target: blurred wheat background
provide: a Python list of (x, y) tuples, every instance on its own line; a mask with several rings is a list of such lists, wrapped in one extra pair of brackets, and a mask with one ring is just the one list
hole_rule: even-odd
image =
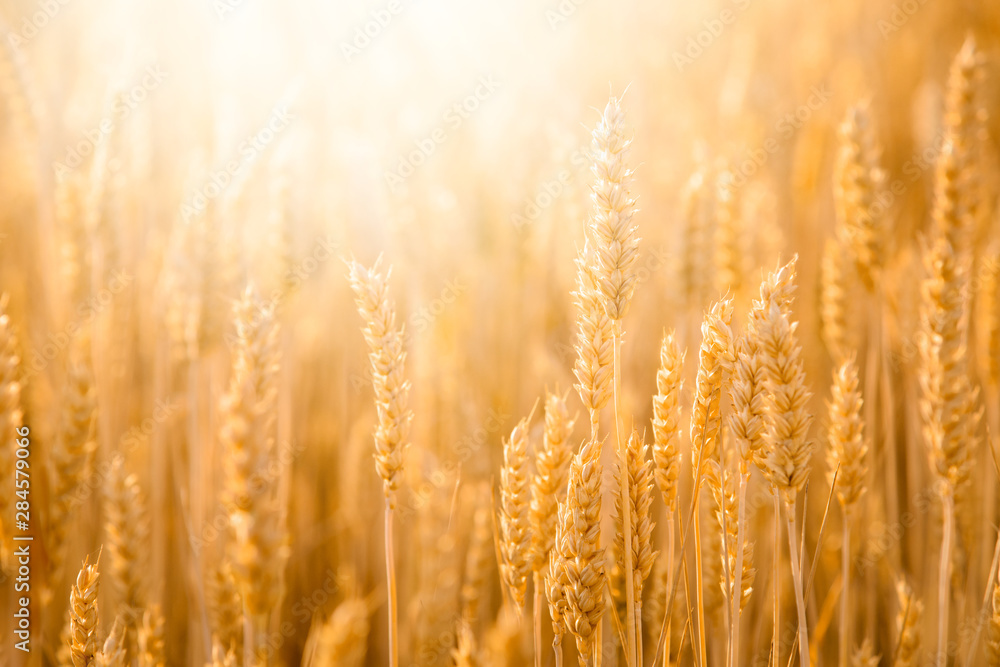
[[(1000, 665), (997, 430), (1000, 426), (1000, 238), (997, 227), (1000, 6), (985, 0), (614, 2), (595, 0), (489, 3), (433, 0), (350, 2), (3, 0), (0, 16), (0, 571), (0, 665), (676, 665)], [(31, 653), (15, 649), (17, 546), (17, 534), (31, 534)], [(16, 528), (15, 428), (30, 427), (30, 530)]]

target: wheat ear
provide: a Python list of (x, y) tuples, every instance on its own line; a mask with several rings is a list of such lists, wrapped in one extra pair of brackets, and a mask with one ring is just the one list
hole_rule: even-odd
[(138, 667), (164, 667), (166, 663), (164, 639), (164, 618), (159, 605), (152, 605), (142, 614), (142, 621), (138, 629)]
[(829, 421), (828, 448), (829, 474), (832, 485), (836, 474), (836, 494), (844, 515), (843, 524), (842, 568), (843, 587), (840, 602), (840, 629), (839, 658), (841, 667), (847, 667), (850, 640), (850, 626), (848, 617), (850, 590), (850, 548), (851, 526), (855, 507), (865, 489), (864, 483), (868, 473), (867, 456), (867, 444), (863, 434), (862, 406), (863, 402), (860, 394), (858, 370), (853, 354), (843, 361), (834, 372), (831, 399), (828, 408)]
[(522, 419), (514, 428), (509, 439), (504, 441), (504, 464), (501, 475), (501, 510), (500, 517), (503, 576), (518, 611), (523, 610), (527, 585), (527, 576), (530, 571), (529, 550), (531, 535), (529, 516), (530, 501), (528, 443), (529, 419)]
[(594, 250), (588, 240), (576, 261), (577, 267), (577, 285), (573, 295), (578, 314), (577, 325), (576, 359), (573, 373), (577, 380), (575, 387), (589, 415), (592, 440), (598, 437), (600, 411), (612, 397), (613, 389), (614, 336), (612, 323), (605, 310), (599, 289)]
[(765, 369), (765, 436), (764, 473), (784, 501), (788, 522), (789, 551), (799, 619), (798, 637), (801, 666), (809, 667), (809, 646), (795, 518), (796, 495), (807, 479), (813, 446), (808, 437), (808, 430), (811, 419), (807, 409), (810, 394), (806, 387), (800, 346), (795, 337), (795, 328), (777, 302), (772, 301), (758, 330)]
[(733, 309), (732, 298), (726, 298), (715, 303), (707, 314), (702, 324), (702, 341), (699, 354), (699, 365), (696, 378), (695, 395), (691, 416), (690, 431), (692, 446), (692, 470), (695, 478), (693, 488), (694, 517), (698, 620), (698, 638), (702, 667), (705, 663), (706, 636), (700, 516), (698, 509), (701, 485), (707, 471), (707, 466), (701, 464), (717, 458), (719, 437), (721, 428), (721, 400), (724, 370), (733, 366), (733, 343), (730, 325)]
[(105, 530), (110, 561), (109, 575), (114, 589), (125, 606), (134, 612), (126, 615), (125, 626), (126, 645), (131, 645), (129, 638), (134, 633), (137, 610), (144, 606), (141, 585), (143, 566), (143, 550), (148, 538), (148, 526), (145, 505), (136, 477), (126, 473), (123, 457), (118, 456), (112, 462), (110, 472), (105, 484)]
[(553, 549), (557, 584), (562, 589), (565, 606), (564, 615), (567, 629), (575, 636), (581, 666), (591, 665), (598, 624), (605, 610), (604, 554), (600, 542), (601, 496), (602, 467), (600, 461), (601, 441), (586, 441), (575, 456), (571, 465), (568, 493), (565, 503), (560, 503), (558, 511), (556, 545)]
[(884, 186), (885, 175), (878, 165), (879, 150), (875, 142), (873, 129), (867, 106), (861, 105), (850, 108), (839, 130), (839, 147), (834, 168), (834, 189), (837, 218), (837, 231), (844, 248), (850, 250), (862, 282), (870, 293), (874, 291), (882, 257), (885, 233), (883, 229), (884, 212), (878, 198)]
[(380, 259), (372, 268), (366, 269), (356, 262), (349, 263), (349, 280), (355, 294), (357, 308), (365, 324), (363, 334), (369, 346), (376, 406), (378, 414), (378, 427), (375, 434), (376, 454), (376, 468), (383, 481), (383, 490), (386, 498), (385, 521), (386, 566), (389, 601), (389, 641), (390, 667), (396, 667), (398, 663), (398, 639), (396, 587), (393, 535), (393, 516), (412, 414), (408, 408), (409, 383), (404, 377), (404, 365), (406, 354), (403, 348), (404, 334), (402, 327), (396, 328), (396, 310), (388, 292), (388, 281), (392, 270), (380, 272)]
[(88, 556), (84, 561), (81, 569), (71, 590), (70, 599), (70, 650), (74, 667), (89, 667), (95, 664), (98, 647), (98, 606), (99, 572), (97, 563), (90, 565)]
[(557, 505), (565, 492), (572, 453), (572, 447), (569, 441), (574, 423), (568, 412), (565, 395), (547, 393), (545, 401), (545, 425), (542, 448), (537, 451), (535, 458), (535, 474), (532, 479), (529, 517), (531, 542), (529, 555), (534, 579), (534, 618), (536, 663), (541, 660), (541, 628), (543, 608), (544, 580), (542, 572), (548, 563), (550, 552), (554, 543)]
[(319, 630), (319, 638), (314, 664), (318, 667), (359, 667), (364, 663), (367, 650), (367, 642), (370, 630), (370, 611), (368, 602), (359, 598), (351, 598), (340, 603)]
[[(653, 400), (652, 432), (654, 437), (652, 449), (655, 481), (660, 490), (666, 509), (668, 542), (667, 546), (666, 581), (662, 595), (668, 595), (672, 586), (674, 550), (675, 515), (677, 502), (681, 460), (680, 448), (681, 432), (681, 412), (680, 395), (683, 387), (682, 372), (686, 352), (680, 351), (673, 330), (664, 336), (660, 350), (660, 366), (656, 376), (657, 392)], [(669, 659), (670, 636), (672, 628), (668, 617), (666, 632), (666, 644), (668, 648), (664, 653), (665, 660)]]
[[(896, 619), (896, 629), (898, 636), (896, 653), (894, 665), (898, 667), (915, 667), (920, 664), (920, 634), (924, 605), (904, 579), (900, 578), (896, 584), (896, 590), (899, 609)], [(998, 660), (993, 660), (990, 664), (996, 664)], [(1000, 654), (996, 657), (1000, 660)]]

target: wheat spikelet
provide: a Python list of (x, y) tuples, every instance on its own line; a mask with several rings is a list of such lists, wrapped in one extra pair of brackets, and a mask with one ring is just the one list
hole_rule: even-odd
[(994, 253), (983, 261), (982, 301), (983, 313), (982, 350), (983, 356), (987, 361), (987, 379), (994, 385), (1000, 385), (1000, 254)]
[(600, 542), (601, 487), (602, 468), (600, 462), (601, 443), (592, 439), (585, 443), (574, 457), (571, 467), (568, 493), (565, 503), (560, 503), (555, 551), (559, 553), (556, 576), (564, 594), (566, 627), (575, 638), (580, 656), (588, 656), (596, 639), (595, 629), (605, 610), (604, 579), (604, 555)]
[(105, 641), (101, 650), (95, 657), (95, 664), (99, 667), (127, 667), (126, 638), (126, 632), (125, 625), (120, 617), (116, 619), (111, 632)]
[(456, 634), (457, 638), (457, 644), (456, 648), (452, 650), (451, 656), (454, 662), (455, 667), (479, 667), (483, 664), (477, 648), (475, 636), (469, 626), (463, 622), (459, 622)]
[(835, 164), (834, 189), (837, 219), (837, 231), (844, 248), (850, 250), (862, 282), (870, 292), (874, 289), (882, 258), (885, 233), (883, 229), (884, 207), (877, 199), (884, 186), (885, 175), (878, 165), (879, 150), (876, 144), (868, 109), (863, 105), (850, 108), (839, 130), (840, 145)]
[(592, 191), (593, 211), (590, 223), (590, 232), (596, 246), (597, 273), (599, 290), (603, 297), (605, 311), (612, 322), (623, 319), (629, 308), (637, 277), (638, 243), (637, 228), (631, 223), (636, 207), (629, 190), (633, 174), (624, 161), (631, 141), (624, 136), (624, 116), (618, 99), (611, 97), (604, 111), (600, 122), (593, 132), (592, 156), (594, 161), (592, 167), (595, 183)]
[(791, 504), (807, 479), (813, 446), (807, 436), (811, 417), (806, 409), (811, 393), (806, 388), (800, 346), (795, 336), (796, 327), (781, 310), (777, 303), (772, 302), (759, 332), (765, 375), (765, 447), (763, 472), (783, 495), (787, 504)]
[(951, 494), (957, 493), (968, 480), (971, 451), (975, 450), (976, 431), (980, 414), (976, 407), (979, 392), (970, 382), (966, 352), (967, 326), (967, 301), (963, 293), (966, 271), (946, 239), (940, 236), (925, 253), (924, 263), (927, 275), (921, 287), (921, 337), (919, 341), (920, 362), (918, 372), (921, 390), (920, 409), (923, 420), (923, 431), (932, 469)]
[(138, 645), (137, 661), (138, 667), (165, 667), (164, 624), (164, 618), (159, 605), (153, 605), (144, 611), (141, 623), (138, 628), (137, 647)]
[(865, 639), (861, 645), (853, 654), (851, 658), (851, 667), (879, 667), (881, 656), (874, 653), (874, 649), (869, 639)]
[[(18, 344), (8, 312), (8, 297), (5, 295), (0, 298), (0, 479), (15, 480), (15, 452), (19, 435), (18, 430), (22, 427), (23, 415), (21, 404), (21, 387), (19, 376), (21, 360), (18, 351)], [(9, 512), (12, 496), (0, 491), (0, 545), (0, 570), (7, 566), (6, 555), (13, 531), (12, 516)]]
[(70, 595), (70, 649), (74, 667), (89, 667), (95, 663), (98, 646), (98, 603), (99, 573), (97, 563), (90, 565), (89, 558), (86, 558), (73, 586)]
[(537, 453), (535, 459), (535, 474), (532, 480), (529, 516), (531, 543), (530, 558), (532, 568), (536, 571), (543, 569), (548, 561), (548, 555), (554, 543), (557, 504), (565, 490), (572, 453), (572, 448), (568, 440), (572, 433), (574, 421), (570, 416), (566, 404), (566, 396), (547, 393), (545, 401), (545, 427), (542, 447)]
[(530, 572), (529, 549), (531, 537), (529, 515), (529, 501), (528, 419), (522, 419), (514, 428), (509, 439), (504, 442), (504, 464), (501, 477), (501, 504), (500, 525), (501, 529), (504, 579), (512, 594), (517, 608), (523, 608), (528, 576)]
[(63, 398), (62, 425), (52, 453), (52, 503), (47, 526), (51, 563), (50, 569), (49, 590), (58, 581), (65, 556), (65, 539), (69, 516), (74, 504), (74, 493), (91, 467), (96, 450), (97, 405), (95, 383), (87, 339), (75, 341), (71, 354)]
[(936, 233), (945, 236), (955, 252), (963, 256), (967, 251), (978, 213), (980, 171), (977, 166), (984, 135), (983, 122), (986, 114), (981, 101), (984, 75), (983, 57), (976, 49), (975, 41), (970, 35), (952, 62), (948, 79), (943, 122), (944, 143), (935, 166), (935, 187), (932, 214)]
[(473, 517), (473, 526), (466, 558), (464, 578), (460, 594), (462, 619), (473, 627), (481, 617), (485, 601), (484, 594), (488, 584), (488, 578), (494, 558), (493, 537), (490, 513), (488, 506), (489, 488), (483, 484), (475, 495), (476, 501)]
[(576, 349), (577, 357), (574, 368), (574, 374), (577, 380), (576, 388), (585, 407), (591, 415), (592, 436), (596, 436), (596, 425), (597, 415), (613, 395), (613, 325), (602, 304), (595, 267), (596, 261), (593, 249), (587, 241), (577, 260), (577, 287), (573, 294), (578, 313), (577, 324), (578, 328)]
[[(654, 525), (650, 515), (652, 500), (653, 476), (651, 462), (646, 458), (647, 446), (642, 437), (634, 430), (629, 438), (624, 464), (620, 458), (615, 473), (616, 486), (621, 486), (623, 475), (629, 475), (629, 496), (633, 530), (631, 535), (634, 569), (633, 575), (636, 606), (641, 607), (643, 584), (651, 573), (657, 553), (652, 550), (652, 533)], [(614, 518), (615, 524), (615, 543), (618, 554), (624, 554), (624, 537), (622, 525), (623, 510), (621, 503), (620, 494), (616, 494)]]
[(739, 545), (739, 516), (738, 512), (739, 500), (735, 475), (723, 468), (717, 473), (713, 473), (713, 477), (721, 479), (721, 483), (710, 483), (715, 501), (715, 517), (719, 534), (724, 535), (724, 545), (723, 558), (728, 559), (729, 582), (728, 587), (724, 575), (719, 578), (719, 584), (725, 600), (734, 599), (735, 575), (738, 558), (738, 548), (743, 550), (739, 565), (742, 571), (740, 583), (740, 610), (744, 609), (752, 592), (756, 574), (753, 564), (754, 544), (744, 536), (743, 545)]
[[(895, 665), (899, 667), (915, 667), (920, 664), (920, 633), (924, 606), (904, 579), (900, 578), (896, 584), (896, 588), (899, 610), (896, 619), (896, 626), (898, 646)], [(990, 663), (995, 664), (996, 660)]]
[(681, 376), (685, 353), (679, 350), (674, 333), (670, 332), (664, 336), (661, 346), (660, 357), (660, 366), (656, 376), (657, 392), (653, 400), (653, 414), (652, 425), (654, 440), (652, 448), (652, 454), (655, 467), (654, 473), (656, 483), (661, 492), (669, 516), (676, 509), (680, 468), (681, 410), (680, 399), (683, 383)]
[(852, 353), (834, 370), (831, 394), (832, 398), (828, 405), (829, 416), (828, 455), (831, 484), (835, 473), (837, 498), (845, 512), (849, 512), (856, 504), (866, 489), (864, 485), (868, 472), (867, 454), (868, 449), (863, 430), (862, 409), (863, 402), (859, 388), (858, 368)]
[(823, 339), (833, 360), (840, 360), (854, 347), (850, 327), (847, 321), (847, 313), (849, 309), (849, 280), (846, 268), (847, 253), (842, 243), (835, 239), (828, 239), (824, 244), (821, 265), (821, 279), (820, 308)]
[(376, 433), (376, 468), (383, 481), (383, 487), (389, 508), (395, 508), (397, 491), (401, 480), (404, 453), (407, 447), (407, 436), (412, 414), (407, 408), (410, 384), (403, 375), (406, 354), (403, 348), (404, 337), (402, 328), (397, 329), (395, 307), (387, 292), (391, 270), (381, 273), (379, 259), (370, 269), (366, 269), (356, 262), (350, 262), (349, 280), (356, 297), (357, 308), (365, 323), (364, 336), (368, 344), (378, 416), (378, 427)]
[(275, 440), (274, 416), (277, 390), (276, 381), (280, 358), (277, 346), (278, 330), (272, 307), (262, 303), (256, 293), (249, 289), (236, 307), (236, 346), (233, 375), (229, 388), (222, 402), (223, 425), (219, 433), (225, 454), (226, 484), (226, 502), (234, 538), (230, 546), (233, 570), (245, 607), (253, 618), (264, 619), (280, 600), (282, 576), (286, 556), (285, 537), (276, 495), (277, 480), (267, 470)]
[(709, 176), (706, 169), (699, 169), (689, 178), (682, 191), (682, 209), (684, 244), (684, 251), (682, 257), (681, 278), (687, 303), (701, 307), (709, 286), (706, 276), (710, 274), (712, 263), (712, 228), (707, 211), (708, 207), (707, 183)]
[(696, 380), (694, 403), (692, 409), (690, 435), (692, 446), (692, 467), (697, 480), (699, 465), (699, 452), (703, 452), (705, 459), (710, 460), (716, 457), (721, 426), (721, 415), (720, 406), (724, 370), (731, 369), (733, 360), (733, 340), (730, 324), (733, 311), (733, 303), (730, 297), (716, 302), (705, 316), (701, 329), (703, 338), (699, 354), (699, 365)]
[(236, 585), (235, 577), (231, 565), (226, 562), (212, 570), (206, 580), (206, 595), (208, 612), (212, 634), (221, 645), (227, 649), (232, 648), (236, 651), (242, 653), (243, 639), (243, 603)]
[[(566, 618), (568, 611), (564, 587), (561, 581), (561, 562), (557, 542), (549, 553), (549, 561), (544, 580), (545, 592), (553, 634), (553, 645), (556, 651), (561, 651), (563, 637), (567, 629)], [(556, 540), (561, 536), (561, 527), (557, 522), (556, 531)], [(557, 507), (557, 519), (560, 519), (559, 511)]]
[[(140, 588), (141, 580), (143, 547), (147, 544), (148, 529), (143, 500), (136, 476), (126, 474), (123, 457), (118, 456), (112, 462), (109, 475), (105, 483), (105, 529), (111, 569), (105, 574), (110, 576), (113, 588), (127, 607), (136, 610), (144, 606)], [(134, 624), (126, 620), (126, 634)], [(127, 615), (127, 620), (135, 615)]]
[(360, 667), (364, 662), (367, 650), (367, 642), (370, 629), (370, 613), (368, 603), (362, 599), (354, 598), (341, 602), (319, 630), (319, 637), (315, 658), (315, 667)]
[(725, 580), (724, 561), (727, 552), (726, 537), (719, 519), (724, 506), (720, 505), (722, 481), (722, 466), (714, 459), (706, 462), (704, 473), (704, 484), (710, 491), (710, 495), (703, 501), (699, 501), (700, 520), (708, 519), (705, 530), (701, 531), (701, 552), (703, 572), (702, 577), (705, 612), (711, 621), (721, 626), (723, 619), (723, 610), (725, 602), (725, 587), (718, 584)]
[(751, 463), (758, 457), (764, 443), (763, 438), (764, 419), (763, 396), (764, 375), (758, 340), (755, 332), (748, 330), (736, 342), (736, 356), (730, 385), (731, 413), (728, 426), (739, 456), (740, 473), (748, 476)]
[(727, 169), (720, 172), (716, 179), (715, 226), (715, 289), (720, 294), (730, 292), (739, 296), (744, 288), (745, 260), (747, 255), (742, 238), (743, 231), (740, 213), (740, 203), (737, 194), (738, 190), (732, 187), (733, 174)]
[(239, 667), (241, 663), (235, 650), (231, 648), (227, 650), (223, 648), (217, 641), (213, 643), (211, 667)]

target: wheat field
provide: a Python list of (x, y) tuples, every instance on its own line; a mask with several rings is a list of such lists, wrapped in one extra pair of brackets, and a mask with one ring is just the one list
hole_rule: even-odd
[(0, 21), (0, 667), (558, 666), (609, 667), (1000, 666), (1000, 112), (1000, 4), (986, 0), (888, 0), (800, 3), (784, 0), (680, 2), (383, 0), (339, 2), (2, 0)]

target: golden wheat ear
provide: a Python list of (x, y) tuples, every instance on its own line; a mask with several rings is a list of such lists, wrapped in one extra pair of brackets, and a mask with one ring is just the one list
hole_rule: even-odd
[(70, 652), (74, 667), (85, 667), (94, 664), (98, 650), (99, 615), (98, 610), (98, 598), (100, 573), (96, 562), (90, 565), (89, 557), (85, 559), (70, 593)]

